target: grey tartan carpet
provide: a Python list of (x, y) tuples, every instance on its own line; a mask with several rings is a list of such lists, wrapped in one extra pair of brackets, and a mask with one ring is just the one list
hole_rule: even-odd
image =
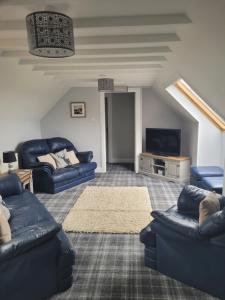
[[(68, 235), (76, 251), (76, 262), (74, 270), (74, 282), (71, 288), (66, 292), (55, 296), (51, 298), (52, 300), (85, 299), (134, 299), (163, 300), (167, 299), (192, 300), (210, 300), (214, 298), (195, 289), (180, 283), (144, 266), (144, 246), (139, 241), (139, 235), (119, 234), (100, 234), (70, 233)], [(131, 165), (109, 165), (107, 173), (97, 174), (96, 179), (89, 182), (55, 195), (39, 194), (37, 196), (52, 214), (58, 222), (62, 223), (65, 217), (80, 195), (87, 185), (112, 186), (147, 186), (148, 188), (153, 209), (166, 209), (175, 203), (182, 187), (178, 184), (173, 183), (151, 178), (146, 176), (133, 173)]]

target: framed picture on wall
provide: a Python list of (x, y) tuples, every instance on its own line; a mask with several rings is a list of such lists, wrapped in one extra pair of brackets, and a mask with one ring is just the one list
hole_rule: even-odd
[(86, 107), (85, 102), (72, 102), (71, 105), (71, 117), (74, 118), (85, 118), (86, 116)]

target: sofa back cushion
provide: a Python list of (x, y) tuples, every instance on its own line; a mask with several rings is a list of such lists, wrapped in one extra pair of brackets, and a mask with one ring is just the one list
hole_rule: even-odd
[(24, 168), (31, 168), (33, 164), (37, 163), (38, 161), (37, 157), (51, 153), (47, 142), (45, 139), (39, 139), (37, 140), (31, 140), (23, 143), (20, 148), (20, 157), (23, 169)]
[(178, 210), (181, 213), (193, 216), (197, 218), (199, 217), (199, 207), (200, 203), (206, 196), (208, 192), (197, 187), (190, 185), (186, 185), (181, 192), (180, 196), (179, 196), (177, 204)]
[(64, 138), (58, 137), (54, 138), (47, 139), (47, 141), (49, 149), (49, 153), (55, 153), (61, 151), (65, 149), (68, 151), (69, 151), (73, 150), (76, 154), (77, 152), (77, 151), (73, 144), (68, 140)]
[(20, 159), (21, 167), (24, 168), (32, 168), (32, 165), (38, 162), (38, 157), (41, 156), (52, 153), (55, 153), (65, 149), (69, 151), (73, 150), (76, 154), (78, 152), (77, 151), (73, 144), (68, 140), (64, 138), (58, 137), (54, 137), (56, 138), (31, 140), (23, 143), (20, 147)]
[[(178, 211), (183, 214), (189, 215), (196, 218), (199, 218), (199, 207), (200, 203), (210, 192), (210, 191), (202, 189), (198, 187), (190, 185), (186, 185), (181, 192), (177, 202)], [(218, 199), (220, 204), (220, 209), (223, 209), (225, 206), (225, 197), (217, 194)]]

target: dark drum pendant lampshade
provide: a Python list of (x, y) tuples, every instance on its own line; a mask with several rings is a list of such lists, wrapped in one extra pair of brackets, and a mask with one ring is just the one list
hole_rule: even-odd
[(11, 163), (16, 161), (16, 159), (17, 161), (16, 156), (14, 151), (10, 151), (6, 152), (3, 152), (3, 162), (6, 163)]
[(66, 57), (74, 55), (74, 42), (73, 27), (73, 23), (71, 18), (63, 14), (51, 11), (42, 11), (29, 14), (26, 18), (27, 34), (28, 36), (29, 52), (34, 55), (43, 57), (56, 58)]
[(112, 92), (114, 88), (114, 80), (110, 78), (100, 78), (102, 79), (98, 79), (98, 90), (101, 92)]

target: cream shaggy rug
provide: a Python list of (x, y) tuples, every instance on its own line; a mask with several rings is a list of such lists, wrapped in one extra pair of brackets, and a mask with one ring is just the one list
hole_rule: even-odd
[(95, 233), (99, 232), (106, 233), (139, 233), (141, 229), (145, 227), (150, 221), (151, 206), (148, 191), (146, 187), (96, 187), (92, 186), (85, 189), (63, 222), (63, 227), (66, 232), (82, 232)]

